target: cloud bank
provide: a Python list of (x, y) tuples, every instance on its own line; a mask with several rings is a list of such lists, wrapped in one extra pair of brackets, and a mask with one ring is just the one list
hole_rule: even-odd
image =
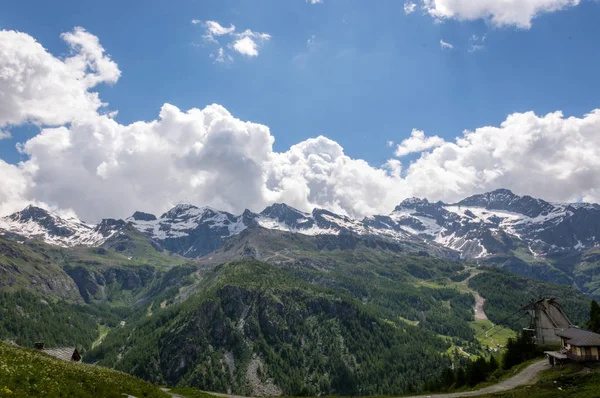
[(438, 20), (450, 19), (465, 20), (472, 20), (483, 19), (487, 20), (492, 24), (499, 27), (508, 26), (513, 26), (524, 29), (529, 29), (534, 18), (542, 14), (561, 10), (578, 5), (581, 0), (460, 0), (422, 0), (422, 6), (427, 13)]
[[(340, 144), (322, 136), (303, 141), (282, 152), (273, 151), (274, 137), (267, 126), (238, 119), (222, 106), (216, 104), (184, 111), (171, 104), (164, 104), (154, 120), (123, 124), (100, 112), (102, 103), (93, 89), (98, 83), (114, 83), (121, 76), (117, 66), (105, 53), (96, 37), (80, 28), (63, 36), (72, 52), (64, 59), (53, 56), (27, 34), (0, 30), (0, 48), (7, 57), (0, 58), (0, 106), (3, 126), (30, 122), (40, 125), (39, 134), (17, 146), (26, 160), (16, 165), (0, 160), (0, 215), (16, 211), (31, 203), (74, 212), (87, 221), (97, 221), (103, 217), (127, 217), (136, 210), (161, 213), (177, 203), (188, 202), (240, 213), (246, 208), (257, 211), (274, 202), (285, 202), (306, 211), (318, 206), (355, 217), (390, 212), (402, 199), (412, 196), (427, 197), (432, 200), (454, 201), (468, 195), (501, 187), (555, 201), (600, 200), (600, 109), (580, 117), (566, 117), (559, 111), (544, 115), (527, 112), (509, 115), (500, 126), (488, 126), (464, 132), (452, 143), (415, 129), (408, 138), (392, 137), (401, 143), (395, 148), (398, 157), (417, 153), (417, 159), (403, 166), (399, 159), (391, 159), (377, 168), (362, 160), (349, 157)], [(70, 107), (81, 101), (84, 111), (74, 113)], [(34, 82), (47, 88), (38, 92)]]

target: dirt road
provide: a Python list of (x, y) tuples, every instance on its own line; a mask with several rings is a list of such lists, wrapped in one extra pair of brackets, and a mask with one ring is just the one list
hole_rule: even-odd
[(403, 398), (423, 398), (427, 397), (436, 398), (450, 398), (469, 397), (482, 395), (500, 392), (510, 390), (520, 386), (532, 384), (535, 382), (539, 373), (544, 370), (549, 369), (548, 361), (544, 359), (534, 363), (526, 368), (522, 371), (514, 376), (501, 382), (479, 390), (466, 392), (445, 394), (423, 395)]
[[(470, 397), (506, 391), (522, 386), (533, 384), (536, 380), (539, 373), (544, 370), (549, 369), (548, 361), (544, 359), (530, 365), (519, 373), (510, 378), (498, 383), (479, 390), (466, 392), (443, 394), (419, 395), (420, 396), (402, 397), (403, 398), (451, 398)], [(247, 397), (218, 393), (209, 392), (209, 394), (225, 398), (247, 398)]]

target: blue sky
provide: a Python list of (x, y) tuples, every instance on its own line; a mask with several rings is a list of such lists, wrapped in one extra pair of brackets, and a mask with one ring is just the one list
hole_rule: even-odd
[[(301, 140), (322, 134), (340, 143), (350, 157), (362, 158), (375, 165), (380, 165), (392, 155), (393, 150), (385, 145), (389, 139), (400, 143), (414, 127), (450, 140), (466, 129), (499, 124), (509, 113), (532, 110), (541, 114), (562, 109), (566, 115), (582, 116), (598, 105), (600, 54), (598, 50), (600, 3), (588, 1), (570, 9), (538, 16), (529, 30), (512, 27), (494, 27), (482, 20), (466, 22), (447, 20), (440, 24), (420, 11), (405, 16), (401, 1), (326, 0), (321, 4), (312, 5), (300, 0), (206, 0), (169, 2), (159, 1), (63, 1), (59, 2), (35, 1), (3, 2), (0, 14), (0, 28), (27, 32), (57, 56), (68, 51), (59, 34), (80, 25), (97, 36), (106, 50), (119, 65), (123, 77), (113, 86), (99, 86), (101, 98), (120, 112), (116, 119), (122, 123), (156, 118), (160, 106), (167, 101), (183, 109), (217, 103), (226, 107), (238, 118), (268, 125), (276, 139), (274, 149), (282, 152)], [(228, 65), (216, 63), (208, 55), (216, 50), (202, 39), (203, 27), (191, 23), (192, 19), (213, 20), (227, 26), (231, 23), (240, 28), (269, 33), (272, 37), (256, 58), (237, 57)], [(0, 156), (11, 163), (20, 158), (13, 145), (38, 131), (31, 127), (28, 132), (13, 135), (13, 140), (0, 141)], [(468, 52), (471, 35), (487, 35), (483, 51)], [(439, 40), (454, 44), (454, 50), (442, 51)], [(307, 41), (314, 36), (314, 46), (307, 46)]]
[[(356, 217), (390, 212), (402, 199), (413, 196), (452, 202), (473, 194), (501, 188), (554, 201), (600, 201), (600, 116), (598, 71), (600, 67), (600, 1), (589, 0), (320, 0), (317, 5), (305, 0), (52, 1), (21, 1), (0, 4), (0, 216), (31, 203), (61, 211), (71, 211), (89, 220), (127, 216), (137, 210), (159, 213), (182, 201), (240, 213), (246, 208), (257, 211), (274, 202), (284, 202), (306, 211), (319, 207)], [(99, 100), (110, 105), (98, 109)]]

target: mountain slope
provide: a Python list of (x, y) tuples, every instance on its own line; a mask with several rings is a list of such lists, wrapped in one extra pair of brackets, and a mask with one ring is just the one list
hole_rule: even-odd
[(77, 286), (64, 270), (47, 255), (27, 245), (20, 244), (11, 240), (0, 238), (0, 289), (4, 291), (13, 291), (21, 289), (29, 290), (77, 302), (82, 301), (79, 295)]
[(162, 392), (159, 387), (150, 384), (139, 379), (120, 372), (87, 364), (76, 364), (60, 360), (41, 353), (0, 342), (0, 395), (12, 397), (40, 397), (44, 396), (85, 397), (115, 397), (132, 396), (154, 398), (170, 398), (169, 394)]
[(258, 395), (332, 394), (388, 394), (419, 390), (426, 380), (434, 378), (448, 361), (442, 354), (448, 347), (444, 341), (410, 326), (399, 328), (382, 321), (360, 307), (356, 301), (349, 300), (318, 288), (265, 264), (247, 260), (216, 267), (204, 276), (203, 293), (150, 318), (139, 324), (109, 335), (101, 345), (90, 353), (87, 359), (106, 365), (112, 365), (152, 381), (195, 386), (202, 389)]

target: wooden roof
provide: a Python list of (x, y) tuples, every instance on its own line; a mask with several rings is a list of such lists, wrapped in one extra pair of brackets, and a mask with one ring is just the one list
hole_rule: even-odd
[(584, 329), (576, 328), (568, 328), (568, 329), (556, 332), (557, 336), (564, 338), (567, 343), (574, 346), (584, 347), (595, 346), (600, 346), (600, 334), (595, 333)]
[(67, 361), (73, 361), (71, 360), (79, 361), (81, 358), (75, 347), (60, 347), (58, 348), (45, 348), (40, 351), (44, 353), (59, 359)]

